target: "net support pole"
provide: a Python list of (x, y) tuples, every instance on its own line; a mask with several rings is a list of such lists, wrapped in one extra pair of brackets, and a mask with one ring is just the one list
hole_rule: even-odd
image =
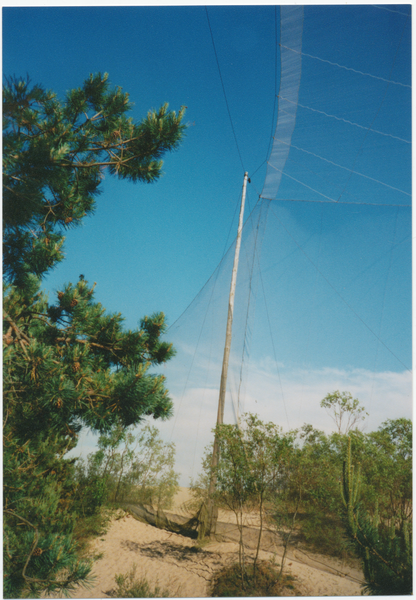
[[(217, 418), (217, 426), (223, 423), (229, 359), (231, 347), (233, 318), (235, 293), (242, 233), (245, 202), (248, 173), (245, 172), (244, 177), (239, 219), (232, 275), (229, 298), (228, 313), (224, 353), (220, 385)], [(213, 451), (211, 462), (211, 476), (209, 489), (208, 506), (208, 521), (206, 531), (207, 536), (215, 533), (218, 514), (218, 508), (215, 504), (213, 497), (216, 487), (216, 479), (215, 469), (218, 464), (219, 454), (219, 450), (217, 437), (215, 435)]]

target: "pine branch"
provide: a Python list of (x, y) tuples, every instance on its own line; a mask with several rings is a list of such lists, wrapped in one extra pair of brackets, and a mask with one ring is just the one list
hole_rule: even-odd
[(30, 339), (21, 331), (10, 317), (4, 312), (4, 320), (8, 322), (10, 324), (14, 331), (18, 340), (20, 346), (25, 354), (27, 355), (27, 351), (26, 346), (30, 343)]
[(22, 576), (27, 582), (38, 583), (45, 583), (47, 580), (41, 580), (33, 578), (26, 576), (26, 570), (34, 552), (37, 547), (38, 540), (39, 536), (37, 528), (31, 523), (24, 518), (19, 515), (12, 510), (5, 508), (3, 512), (9, 514), (18, 519), (19, 519), (27, 525), (33, 528), (35, 532), (35, 535), (31, 550), (27, 558), (22, 572)]

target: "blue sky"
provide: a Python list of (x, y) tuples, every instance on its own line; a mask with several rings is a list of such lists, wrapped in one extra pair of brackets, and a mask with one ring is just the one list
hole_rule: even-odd
[[(408, 370), (411, 366), (411, 204), (410, 87), (410, 4), (380, 6), (305, 6), (302, 45), (302, 72), (295, 130), (277, 199), (270, 204), (261, 253), (261, 277), (257, 273), (255, 313), (252, 306), (249, 373), (246, 381), (244, 406), (276, 421), (286, 412), (283, 425), (296, 426), (308, 419), (317, 427), (331, 429), (318, 405), (323, 396), (338, 386), (357, 394), (373, 416), (368, 428), (377, 427), (384, 419), (411, 415), (411, 390)], [(3, 9), (3, 73), (26, 76), (63, 96), (95, 71), (109, 72), (111, 82), (129, 92), (136, 120), (166, 102), (175, 110), (186, 104), (187, 135), (178, 151), (165, 157), (163, 178), (154, 185), (137, 185), (106, 178), (95, 215), (80, 228), (67, 233), (65, 261), (44, 282), (51, 295), (65, 282), (77, 280), (80, 273), (96, 285), (96, 298), (110, 311), (121, 312), (132, 329), (144, 315), (162, 310), (173, 325), (207, 281), (234, 239), (244, 170), (249, 172), (246, 218), (255, 206), (264, 183), (267, 159), (276, 123), (275, 96), (280, 83), (279, 7), (265, 6), (208, 6), (208, 18), (204, 7), (28, 7)], [(196, 402), (196, 389), (216, 407), (216, 375), (189, 374), (186, 359), (179, 356), (166, 371), (177, 409), (177, 419), (164, 426), (165, 435), (177, 442), (184, 435), (178, 424), (187, 401), (202, 407), (206, 399)], [(213, 287), (208, 287), (171, 335), (177, 346), (192, 342), (182, 329), (199, 332)], [(220, 349), (223, 316), (212, 312)], [(197, 422), (211, 422), (210, 409), (198, 408)], [(278, 412), (273, 413), (268, 395), (277, 391)], [(228, 288), (227, 260), (220, 289)], [(244, 315), (236, 330), (242, 341)], [(230, 379), (238, 380), (238, 360)], [(245, 286), (243, 270), (239, 284)], [(261, 409), (258, 395), (265, 398)]]

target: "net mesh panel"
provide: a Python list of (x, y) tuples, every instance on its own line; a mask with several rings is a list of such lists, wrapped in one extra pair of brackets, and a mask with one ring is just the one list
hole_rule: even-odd
[[(361, 19), (356, 19), (355, 7), (340, 6), (304, 7), (281, 8), (281, 78), (277, 126), (264, 187), (257, 203), (244, 225), (236, 293), (232, 342), (224, 421), (233, 424), (242, 412), (254, 412), (286, 429), (309, 423), (324, 428), (317, 418), (321, 398), (336, 389), (349, 391), (363, 403), (370, 415), (368, 431), (376, 429), (383, 419), (411, 415), (411, 341), (404, 333), (411, 330), (411, 163), (410, 118), (411, 96), (409, 63), (410, 31), (409, 6), (397, 14), (379, 9), (377, 36), (370, 29), (376, 6), (361, 7)], [(234, 248), (234, 243), (203, 289), (180, 318), (170, 328), (165, 338), (177, 348), (177, 356), (163, 369), (176, 412), (173, 418), (159, 427), (163, 436), (175, 443), (182, 486), (198, 475), (205, 446), (211, 442), (216, 419)], [(372, 55), (380, 58), (373, 64)]]
[(277, 194), (285, 164), (289, 153), (291, 138), (294, 130), (296, 119), (298, 97), (301, 75), (301, 50), (302, 44), (303, 6), (281, 6), (281, 35), (280, 39), (281, 55), (280, 88), (278, 103), (278, 111), (276, 131), (268, 164), (266, 177), (262, 193), (265, 198), (274, 199)]
[[(180, 514), (157, 510), (150, 506), (146, 506), (125, 502), (121, 502), (120, 506), (129, 512), (136, 519), (147, 524), (185, 536), (194, 539), (203, 539), (201, 524), (205, 521), (202, 513), (207, 510), (203, 504), (195, 516), (191, 517)], [(217, 522), (215, 537), (217, 541), (230, 542), (234, 542), (238, 543), (240, 540), (240, 531), (238, 525), (234, 523)], [(270, 551), (283, 550), (281, 540), (275, 530), (270, 529), (266, 526), (262, 533), (261, 544), (261, 548), (266, 551)], [(247, 526), (242, 526), (242, 533), (245, 548), (257, 549), (258, 541), (258, 528)]]

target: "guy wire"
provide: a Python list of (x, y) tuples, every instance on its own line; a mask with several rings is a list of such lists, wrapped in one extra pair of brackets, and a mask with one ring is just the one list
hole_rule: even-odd
[(236, 135), (234, 127), (228, 102), (224, 84), (222, 76), (215, 44), (212, 30), (209, 18), (207, 5), (205, 7), (206, 15), (211, 38), (215, 56), (218, 70), (223, 92), (228, 114), (232, 130), (236, 145), (241, 164), (245, 173), (245, 170), (243, 162)]

